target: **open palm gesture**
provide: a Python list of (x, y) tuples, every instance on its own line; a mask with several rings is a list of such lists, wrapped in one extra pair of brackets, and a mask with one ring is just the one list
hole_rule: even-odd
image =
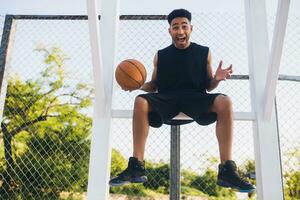
[(232, 68), (232, 63), (228, 68), (222, 69), (222, 67), (223, 61), (221, 61), (220, 60), (219, 65), (216, 71), (215, 76), (215, 80), (219, 81), (228, 79), (228, 77), (229, 79), (233, 71)]

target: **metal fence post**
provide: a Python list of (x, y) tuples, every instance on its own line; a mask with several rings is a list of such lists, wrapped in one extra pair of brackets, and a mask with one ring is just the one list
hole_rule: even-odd
[(7, 86), (7, 81), (8, 71), (10, 63), (10, 56), (13, 44), (14, 38), (15, 29), (14, 20), (14, 16), (12, 15), (6, 15), (3, 30), (0, 48), (0, 121), (2, 121), (2, 115), (3, 113), (6, 94)]
[(180, 198), (180, 125), (171, 125), (171, 147), (170, 160), (171, 164), (170, 169), (170, 200), (179, 200)]

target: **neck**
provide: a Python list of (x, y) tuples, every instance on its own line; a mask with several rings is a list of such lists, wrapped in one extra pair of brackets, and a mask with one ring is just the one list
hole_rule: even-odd
[(191, 43), (190, 41), (186, 44), (188, 45), (182, 46), (178, 45), (177, 46), (175, 42), (173, 43), (176, 48), (181, 49), (185, 49), (189, 47)]

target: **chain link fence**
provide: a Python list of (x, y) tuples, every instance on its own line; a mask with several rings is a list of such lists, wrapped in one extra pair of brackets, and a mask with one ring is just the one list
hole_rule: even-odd
[[(6, 31), (10, 28), (10, 37), (5, 66), (8, 77), (2, 81), (7, 83), (7, 88), (2, 88), (2, 92), (6, 91), (6, 96), (1, 124), (0, 153), (0, 199), (84, 199), (87, 186), (90, 142), (87, 138), (91, 133), (92, 120), (91, 113), (91, 105), (93, 96), (91, 59), (88, 35), (87, 17), (73, 16), (50, 17), (42, 16), (10, 16), (14, 19), (11, 27), (5, 27)], [(1, 24), (5, 23), (2, 19)]]
[[(287, 25), (281, 60), (281, 65), (279, 71), (281, 81), (278, 82), (276, 94), (277, 111), (281, 153), (282, 167), (282, 172), (283, 178), (285, 199), (300, 199), (300, 150), (300, 135), (297, 133), (300, 127), (299, 123), (297, 123), (300, 118), (299, 112), (300, 108), (299, 102), (300, 98), (300, 68), (297, 66), (300, 61), (299, 53), (300, 43), (300, 35), (299, 37), (300, 29), (300, 17), (293, 14), (289, 14)], [(268, 24), (269, 36), (271, 39), (274, 28), (275, 20), (275, 16), (268, 16)], [(296, 5), (291, 2), (291, 7)], [(291, 81), (287, 81), (288, 78)]]
[[(1, 124), (0, 144), (0, 199), (84, 199), (87, 186), (89, 151), (92, 117), (91, 100), (93, 96), (92, 80), (93, 82), (87, 18), (79, 16), (64, 16), (55, 18), (33, 17), (16, 18), (13, 44), (6, 69), (9, 73), (7, 80), (8, 85), (3, 117)], [(213, 124), (205, 128), (194, 123), (182, 126), (181, 141), (181, 194), (183, 199), (245, 199), (247, 195), (238, 195), (232, 191), (219, 188), (215, 183), (219, 158), (218, 147)], [(193, 22), (194, 27), (191, 40), (198, 43), (209, 46), (212, 53), (214, 67), (222, 59), (225, 65), (233, 64), (234, 75), (248, 75), (248, 67), (245, 26), (245, 18), (243, 14), (225, 13), (194, 13)], [(277, 95), (277, 105), (282, 157), (282, 161), (286, 199), (297, 199), (299, 194), (299, 135), (296, 134), (299, 127), (296, 122), (299, 118), (298, 114), (299, 82), (279, 81)], [(168, 199), (169, 190), (170, 134), (170, 127), (165, 125), (158, 129), (150, 129), (145, 158), (149, 182), (143, 185), (132, 185), (110, 189), (110, 199), (119, 200), (131, 198)], [(117, 63), (128, 58), (138, 59), (146, 66), (149, 81), (152, 73), (152, 60), (157, 50), (169, 45), (171, 41), (167, 31), (168, 25), (163, 16), (158, 19), (138, 19), (132, 20), (132, 16), (122, 16), (119, 34), (116, 58)], [(132, 153), (131, 119), (122, 118), (113, 118), (112, 123), (112, 176), (117, 174), (126, 167), (128, 158)], [(243, 175), (247, 176), (254, 171), (254, 159), (252, 121), (235, 121), (233, 156)], [(223, 92), (232, 98), (235, 112), (251, 112), (249, 80), (233, 79), (222, 83), (214, 92)], [(285, 48), (280, 74), (299, 75), (299, 69), (294, 67), (298, 60), (297, 53), (299, 44), (298, 31), (299, 18), (290, 16), (286, 44), (294, 44)], [(114, 82), (113, 110), (125, 110), (132, 109), (135, 96), (142, 91), (125, 92)], [(0, 28), (4, 26), (5, 16), (0, 16)]]

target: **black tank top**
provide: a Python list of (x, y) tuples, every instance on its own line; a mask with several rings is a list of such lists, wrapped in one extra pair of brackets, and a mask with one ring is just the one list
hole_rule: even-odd
[(173, 44), (163, 49), (158, 51), (157, 72), (157, 82), (158, 92), (181, 91), (196, 91), (206, 93), (206, 89), (209, 84), (209, 79), (207, 71), (207, 60), (209, 49), (208, 47), (202, 46), (195, 43), (191, 43), (190, 46), (185, 49), (180, 49), (176, 48)]

